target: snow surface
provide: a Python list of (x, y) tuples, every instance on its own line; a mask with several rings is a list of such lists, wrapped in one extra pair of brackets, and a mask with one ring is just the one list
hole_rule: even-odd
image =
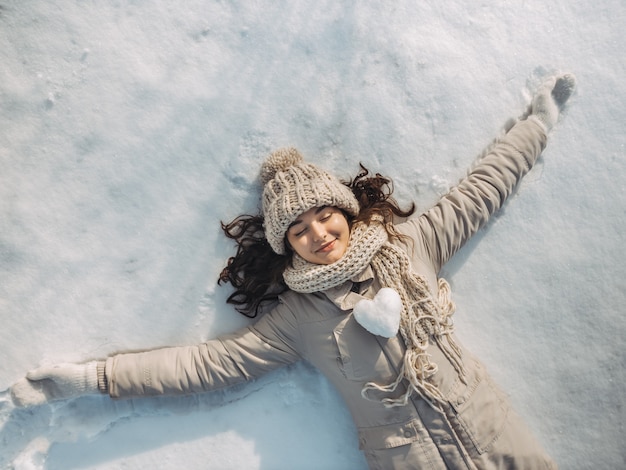
[(244, 325), (248, 322), (223, 303), (230, 288), (216, 286), (216, 278), (233, 248), (220, 234), (219, 221), (257, 210), (259, 186), (255, 178), (264, 155), (279, 146), (295, 145), (311, 160), (346, 178), (356, 173), (359, 162), (394, 178), (400, 202), (414, 200), (425, 210), (459, 178), (511, 117), (521, 115), (541, 78), (555, 70), (575, 72), (580, 86), (542, 158), (504, 210), (444, 269), (458, 306), (456, 322), (461, 340), (481, 357), (562, 469), (614, 469), (626, 466), (624, 446), (625, 396), (625, 295), (626, 165), (623, 128), (626, 122), (625, 47), (626, 9), (623, 0), (446, 0), (369, 2), (201, 0), (173, 1), (5, 0), (0, 3), (0, 391), (0, 464), (3, 468), (92, 469), (365, 469), (350, 416), (329, 383), (308, 365), (298, 364), (236, 389), (189, 397), (118, 401), (92, 396), (26, 410), (13, 408), (6, 389), (30, 368), (65, 361), (79, 362), (123, 351), (197, 343)]

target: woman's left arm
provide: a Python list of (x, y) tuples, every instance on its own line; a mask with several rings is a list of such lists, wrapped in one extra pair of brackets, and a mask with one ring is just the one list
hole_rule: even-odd
[(549, 80), (533, 99), (530, 116), (525, 120), (519, 122), (501, 139), (492, 148), (477, 164), (466, 177), (433, 207), (418, 218), (413, 223), (423, 244), (422, 248), (433, 263), (437, 271), (487, 222), (492, 214), (500, 209), (524, 175), (530, 170), (546, 145), (547, 135), (556, 122), (560, 111), (574, 89), (575, 79), (570, 74)]

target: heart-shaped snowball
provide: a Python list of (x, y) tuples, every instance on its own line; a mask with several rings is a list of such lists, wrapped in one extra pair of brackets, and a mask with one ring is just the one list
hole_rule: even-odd
[(358, 323), (371, 333), (377, 335), (388, 338), (395, 336), (398, 331), (400, 322), (402, 303), (400, 296), (396, 291), (390, 288), (381, 288), (375, 296), (373, 300), (364, 299), (355, 304), (353, 311), (353, 316)]

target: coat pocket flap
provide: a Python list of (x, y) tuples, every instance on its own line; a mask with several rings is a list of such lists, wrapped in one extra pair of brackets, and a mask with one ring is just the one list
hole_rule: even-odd
[(374, 427), (362, 428), (358, 428), (359, 438), (359, 445), (360, 449), (368, 448), (371, 449), (379, 449), (392, 448), (409, 444), (413, 442), (421, 440), (420, 430), (423, 429), (416, 418), (406, 423), (397, 423)]

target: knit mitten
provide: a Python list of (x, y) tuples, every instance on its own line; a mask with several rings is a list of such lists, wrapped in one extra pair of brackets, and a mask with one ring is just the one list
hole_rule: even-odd
[(49, 367), (44, 367), (28, 372), (25, 378), (21, 379), (11, 387), (11, 396), (15, 405), (21, 407), (27, 407), (39, 405), (52, 401), (70, 398), (82, 395), (99, 393), (97, 367), (97, 362), (91, 362), (84, 364), (78, 364), (64, 363)]
[(535, 118), (546, 128), (546, 132), (549, 132), (557, 122), (560, 112), (569, 98), (572, 94), (576, 85), (576, 78), (571, 74), (565, 74), (558, 76), (553, 76), (544, 83), (533, 99), (531, 105), (531, 114), (528, 118)]

